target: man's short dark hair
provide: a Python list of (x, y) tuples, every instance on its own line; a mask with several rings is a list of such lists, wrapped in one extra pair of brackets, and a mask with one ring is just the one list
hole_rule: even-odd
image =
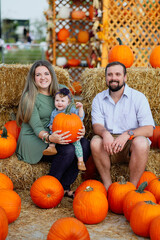
[(125, 65), (120, 62), (116, 61), (115, 61), (113, 62), (112, 62), (108, 64), (107, 65), (105, 69), (105, 76), (107, 72), (107, 69), (112, 66), (119, 65), (121, 65), (123, 67), (124, 77), (126, 74), (126, 69)]

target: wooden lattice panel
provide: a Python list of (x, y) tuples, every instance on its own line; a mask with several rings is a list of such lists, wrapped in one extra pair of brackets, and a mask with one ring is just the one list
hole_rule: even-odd
[(107, 35), (109, 42), (107, 47), (107, 51), (119, 43), (115, 40), (120, 37), (123, 43), (129, 46), (133, 51), (135, 57), (134, 66), (143, 66), (147, 67), (149, 64), (149, 58), (151, 51), (156, 45), (160, 44), (160, 1), (158, 0), (108, 0), (110, 1), (104, 0), (103, 3), (104, 14), (106, 15), (105, 21), (108, 21), (108, 28)]

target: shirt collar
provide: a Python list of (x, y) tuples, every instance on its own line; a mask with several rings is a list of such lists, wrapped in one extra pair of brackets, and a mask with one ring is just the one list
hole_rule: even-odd
[[(123, 94), (124, 95), (128, 97), (129, 97), (130, 93), (130, 89), (128, 85), (125, 83), (125, 86)], [(108, 89), (104, 91), (104, 95), (103, 98), (109, 98), (110, 94), (109, 96), (109, 87)]]

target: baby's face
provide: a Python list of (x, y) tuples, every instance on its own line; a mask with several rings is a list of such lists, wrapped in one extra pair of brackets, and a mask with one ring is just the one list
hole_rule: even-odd
[(63, 97), (59, 95), (61, 94), (56, 94), (55, 99), (55, 106), (57, 109), (61, 111), (62, 110), (63, 110), (69, 105), (70, 101), (68, 97), (69, 96), (65, 96)]

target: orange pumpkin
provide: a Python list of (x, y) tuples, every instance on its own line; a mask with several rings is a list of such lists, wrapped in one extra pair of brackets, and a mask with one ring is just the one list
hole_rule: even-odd
[(15, 137), (9, 133), (7, 133), (7, 130), (4, 126), (4, 129), (0, 131), (0, 159), (4, 159), (9, 157), (15, 152), (17, 144)]
[(126, 182), (124, 178), (125, 177), (121, 177), (121, 180), (117, 182), (112, 183), (109, 187), (108, 190), (108, 201), (110, 210), (115, 213), (119, 214), (123, 214), (123, 203), (126, 193), (132, 190), (134, 190), (137, 188), (130, 182)]
[(17, 142), (21, 129), (18, 125), (17, 126), (16, 120), (12, 120), (7, 122), (6, 122), (4, 126), (7, 130), (7, 132), (11, 134), (15, 137), (15, 138)]
[(77, 219), (72, 217), (64, 217), (66, 218), (61, 218), (54, 222), (49, 231), (47, 238), (47, 240), (66, 240), (70, 239), (79, 240), (90, 240), (90, 237), (87, 229), (85, 225)]
[(73, 210), (76, 217), (78, 219), (84, 223), (89, 224), (95, 224), (99, 223), (105, 219), (107, 215), (108, 211), (108, 202), (106, 197), (105, 194), (100, 191), (97, 190), (97, 189), (89, 187), (87, 187), (84, 191), (80, 191), (75, 197), (73, 201)]
[(78, 133), (80, 128), (81, 130), (83, 126), (81, 119), (76, 114), (72, 113), (70, 113), (70, 107), (73, 105), (69, 104), (71, 105), (67, 108), (65, 113), (61, 113), (57, 114), (53, 121), (52, 128), (52, 132), (59, 130), (61, 130), (60, 134), (65, 132), (69, 130), (72, 135), (67, 138), (67, 140), (71, 140), (70, 143), (77, 141), (77, 137), (80, 136), (76, 133)]
[(80, 60), (76, 59), (69, 59), (68, 61), (68, 65), (72, 67), (75, 67), (79, 65), (80, 64)]
[(137, 190), (134, 190), (130, 191), (125, 195), (123, 203), (123, 211), (124, 215), (129, 222), (130, 220), (130, 216), (134, 206), (135, 206), (137, 202), (144, 201), (149, 201), (149, 200), (156, 203), (156, 199), (154, 195), (151, 192), (144, 190), (146, 188), (147, 184), (147, 182), (143, 182), (139, 187)]
[(149, 232), (150, 238), (152, 240), (160, 240), (160, 216), (158, 216), (152, 220), (150, 224)]
[(81, 10), (76, 10), (72, 11), (71, 15), (72, 19), (78, 20), (86, 18), (85, 17), (85, 12), (84, 12)]
[(148, 185), (150, 182), (152, 180), (156, 178), (157, 178), (155, 174), (150, 171), (144, 171), (137, 185), (137, 189), (141, 184), (141, 183), (146, 181), (147, 183), (147, 187), (146, 185), (145, 190), (148, 190)]
[(21, 199), (19, 195), (14, 191), (9, 189), (0, 189), (0, 207), (2, 207), (5, 211), (8, 219), (8, 223), (12, 223), (13, 222), (19, 217), (21, 209)]
[(8, 234), (8, 219), (6, 213), (4, 209), (0, 207), (0, 240), (5, 240)]
[(160, 45), (157, 46), (152, 50), (149, 61), (152, 67), (156, 68), (160, 68)]
[(82, 92), (82, 86), (80, 81), (74, 81), (72, 84), (72, 88), (70, 89), (73, 95), (80, 95)]
[(98, 172), (93, 159), (92, 154), (88, 159), (86, 163), (86, 171), (82, 173), (82, 179), (86, 180), (91, 179), (96, 179), (96, 178), (98, 174)]
[(158, 203), (159, 201), (160, 203), (160, 178), (156, 178), (151, 181), (150, 182), (148, 186), (148, 191), (150, 191), (155, 197)]
[(87, 43), (89, 40), (89, 33), (86, 31), (80, 30), (78, 34), (78, 42), (83, 43)]
[(57, 35), (59, 41), (63, 41), (62, 42), (67, 40), (68, 37), (69, 39), (69, 34), (70, 36), (69, 31), (70, 30), (63, 28), (61, 29), (60, 29)]
[(87, 180), (81, 183), (78, 188), (77, 188), (75, 192), (75, 197), (78, 193), (79, 195), (79, 192), (84, 191), (86, 188), (87, 187), (89, 186), (90, 187), (97, 190), (97, 191), (101, 191), (107, 198), (107, 193), (106, 189), (103, 184), (99, 181), (91, 179)]
[(109, 50), (108, 59), (109, 63), (111, 62), (118, 61), (124, 64), (126, 67), (127, 68), (131, 67), (134, 61), (134, 56), (132, 51), (129, 46), (125, 45), (122, 45), (122, 42), (120, 38), (117, 38), (118, 42), (119, 40), (119, 45), (117, 45), (111, 48), (110, 52)]
[(92, 21), (93, 20), (94, 14), (94, 8), (92, 4), (89, 8), (89, 17)]
[(47, 208), (45, 209), (53, 208), (58, 205), (61, 201), (64, 195), (64, 190), (59, 180), (52, 176), (46, 175), (37, 179), (32, 185), (30, 191), (31, 198), (34, 203), (41, 208)]
[(158, 216), (160, 215), (160, 205), (152, 202), (153, 201), (140, 201), (142, 202), (138, 202), (134, 207), (131, 213), (130, 221), (130, 225), (134, 233), (142, 237), (149, 237), (149, 228), (152, 220)]
[(13, 190), (13, 183), (11, 179), (6, 175), (2, 173), (0, 173), (0, 189), (8, 189)]
[(160, 137), (160, 126), (155, 126), (154, 130), (153, 131), (153, 136), (148, 138), (150, 139), (152, 143), (151, 144), (151, 148), (158, 148), (159, 147), (158, 144)]

